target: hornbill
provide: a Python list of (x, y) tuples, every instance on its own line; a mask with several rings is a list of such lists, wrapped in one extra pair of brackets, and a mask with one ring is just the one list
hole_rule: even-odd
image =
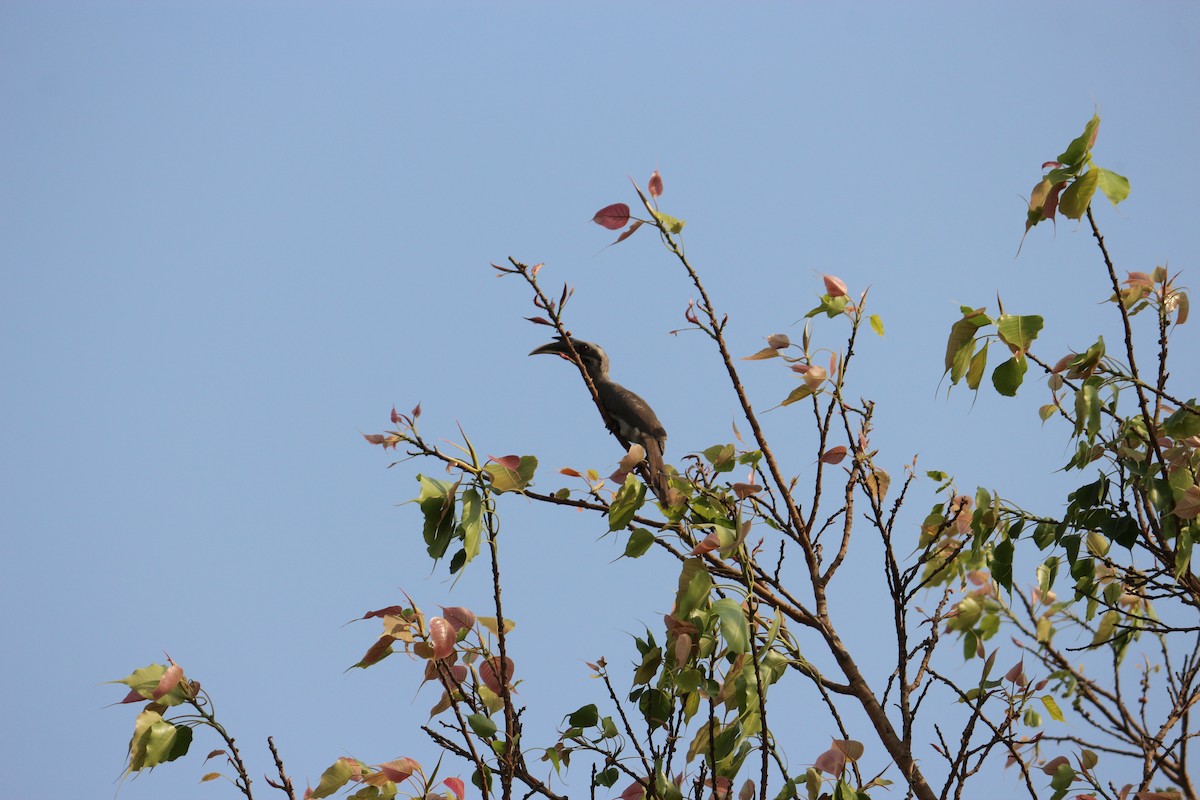
[(632, 442), (642, 446), (646, 453), (647, 476), (661, 502), (667, 503), (667, 478), (664, 468), (663, 456), (667, 433), (653, 410), (643, 398), (610, 379), (609, 374), (609, 360), (605, 352), (599, 345), (573, 338), (558, 336), (554, 340), (531, 351), (530, 355), (555, 354), (572, 361), (569, 343), (574, 349), (595, 388), (603, 416), (610, 431), (628, 448)]

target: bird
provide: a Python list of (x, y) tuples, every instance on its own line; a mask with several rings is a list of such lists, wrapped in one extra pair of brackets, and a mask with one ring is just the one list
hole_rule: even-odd
[(632, 442), (641, 445), (646, 452), (647, 472), (655, 492), (662, 502), (667, 502), (668, 483), (663, 460), (667, 435), (664, 427), (651, 407), (643, 398), (609, 378), (609, 359), (603, 348), (597, 344), (569, 337), (557, 336), (554, 340), (531, 351), (529, 355), (552, 354), (572, 361), (571, 346), (577, 354), (594, 387), (608, 428), (627, 449)]

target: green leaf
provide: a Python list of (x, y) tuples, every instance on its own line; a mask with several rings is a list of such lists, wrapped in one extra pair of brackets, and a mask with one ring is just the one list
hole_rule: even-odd
[(617, 492), (609, 508), (609, 531), (621, 530), (627, 526), (645, 502), (646, 494), (646, 486), (631, 472), (626, 476), (624, 484)]
[(722, 636), (732, 652), (742, 654), (751, 652), (750, 647), (750, 631), (745, 612), (737, 601), (731, 598), (722, 598), (713, 603), (711, 612), (719, 618)]
[(355, 773), (355, 766), (362, 766), (352, 758), (340, 758), (323, 773), (317, 786), (308, 797), (315, 798), (325, 798), (333, 795), (347, 783)]
[(1012, 565), (1014, 549), (1014, 545), (1011, 539), (1005, 538), (994, 547), (992, 558), (992, 576), (1000, 586), (1011, 592), (1012, 588)]
[(676, 619), (686, 621), (692, 612), (700, 607), (708, 597), (712, 587), (712, 580), (705, 568), (702, 560), (698, 558), (690, 558), (684, 561), (679, 581), (674, 610), (671, 615)]
[(1081, 164), (1089, 154), (1095, 140), (1100, 122), (1099, 116), (1094, 114), (1093, 118), (1087, 123), (1082, 134), (1071, 142), (1066, 150), (1058, 156), (1057, 161), (1068, 165), (1075, 166)]
[(1027, 369), (1027, 363), (1024, 357), (1018, 357), (1014, 356), (996, 368), (992, 376), (993, 385), (999, 394), (1010, 397), (1015, 396), (1017, 390), (1023, 381), (1023, 377)]
[(610, 716), (605, 716), (601, 721), (600, 725), (603, 737), (606, 738), (616, 738), (620, 736), (620, 733), (612, 717)]
[(463, 493), (460, 529), (464, 543), (465, 563), (473, 559), (479, 552), (483, 529), (482, 520), (482, 500), (476, 488), (470, 488)]
[[(963, 358), (960, 354), (964, 349), (969, 353), (974, 351), (973, 343), (978, 329), (992, 322), (981, 309), (971, 309), (963, 307), (963, 318), (955, 322), (950, 333), (945, 354), (945, 371), (949, 372), (955, 367), (956, 361)], [(956, 379), (952, 374), (952, 382), (956, 383), (966, 371), (965, 362)]]
[(849, 297), (845, 295), (841, 295), (835, 298), (825, 293), (821, 298), (820, 304), (805, 315), (805, 318), (810, 318), (824, 312), (828, 318), (834, 318), (843, 313), (849, 303)]
[(455, 502), (453, 483), (434, 479), (418, 474), (421, 490), (416, 500), (425, 518), (423, 534), (429, 555), (436, 560), (441, 558), (446, 552), (455, 530), (454, 511)]
[(1058, 210), (1070, 219), (1080, 219), (1086, 211), (1098, 186), (1100, 171), (1094, 167), (1075, 179), (1061, 195)]
[(1093, 166), (1093, 170), (1098, 171), (1098, 187), (1114, 206), (1127, 198), (1130, 192), (1130, 184), (1127, 178), (1110, 170)]
[(686, 224), (684, 220), (679, 219), (659, 211), (653, 210), (651, 212), (656, 219), (672, 234), (680, 234)]
[(986, 368), (988, 350), (988, 346), (984, 343), (979, 349), (971, 360), (969, 368), (966, 373), (966, 380), (968, 388), (977, 391)]
[(594, 781), (595, 785), (611, 788), (620, 777), (620, 773), (616, 766), (605, 769), (597, 774)]
[(788, 396), (778, 405), (785, 406), (792, 404), (812, 395), (815, 391), (806, 384), (800, 384), (788, 394)]
[(595, 704), (588, 704), (578, 709), (568, 716), (568, 724), (572, 727), (586, 728), (594, 726), (598, 724), (600, 718), (598, 708)]
[(484, 471), (491, 477), (493, 491), (498, 493), (511, 492), (523, 492), (532, 481), (538, 464), (536, 456), (521, 456), (517, 470), (511, 470), (498, 463), (489, 463), (484, 466)]
[(1167, 435), (1174, 439), (1183, 439), (1200, 434), (1200, 413), (1196, 413), (1200, 407), (1194, 397), (1186, 402), (1186, 407), (1178, 409), (1165, 420), (1163, 428)]
[(496, 724), (487, 715), (481, 714), (472, 714), (467, 717), (467, 721), (473, 731), (482, 738), (489, 738), (495, 735), (498, 729)]
[(1043, 327), (1044, 322), (1042, 316), (1032, 315), (1025, 316), (1007, 315), (1001, 315), (997, 321), (997, 330), (1001, 339), (1012, 348), (1016, 349), (1016, 354), (1024, 355)]
[(672, 706), (670, 700), (664, 692), (658, 689), (649, 689), (642, 694), (638, 701), (639, 710), (648, 724), (652, 727), (658, 727), (663, 725), (671, 718)]
[(625, 548), (624, 555), (630, 558), (638, 558), (646, 553), (655, 541), (654, 534), (648, 530), (643, 528), (635, 528), (632, 532)]
[(721, 445), (714, 445), (702, 451), (702, 455), (710, 462), (716, 472), (727, 472), (732, 470), (735, 465), (736, 450), (733, 443)]
[(876, 314), (874, 314), (869, 317), (869, 321), (871, 328), (878, 336), (883, 337), (884, 335), (884, 325), (882, 319)]
[(1053, 696), (1047, 694), (1039, 698), (1049, 714), (1051, 718), (1058, 722), (1064, 722), (1065, 718), (1061, 710), (1057, 704)]
[(134, 672), (124, 678), (108, 682), (112, 683), (120, 683), (126, 685), (148, 700), (152, 700), (154, 693), (167, 669), (167, 665), (157, 664), (152, 664), (134, 671)]

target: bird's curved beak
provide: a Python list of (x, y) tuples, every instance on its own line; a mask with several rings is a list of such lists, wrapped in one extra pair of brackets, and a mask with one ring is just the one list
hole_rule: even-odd
[(569, 354), (563, 341), (555, 340), (536, 348), (529, 353), (530, 356), (541, 354), (553, 354), (565, 358), (569, 358)]

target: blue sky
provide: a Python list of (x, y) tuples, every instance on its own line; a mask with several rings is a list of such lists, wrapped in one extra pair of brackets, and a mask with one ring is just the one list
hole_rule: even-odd
[[(332, 3), (10, 3), (0, 4), (0, 353), (5, 370), (0, 431), (6, 456), (0, 589), (7, 656), (0, 668), (7, 797), (108, 797), (116, 791), (133, 713), (104, 682), (170, 654), (210, 690), (258, 776), (268, 769), (262, 741), (273, 733), (300, 785), (343, 754), (373, 762), (432, 753), (416, 729), (437, 697), (414, 694), (418, 667), (395, 658), (376, 670), (344, 672), (376, 636), (373, 625), (343, 623), (409, 593), (425, 607), (485, 604), (482, 574), (452, 585), (423, 558), (415, 507), (417, 464), (397, 465), (358, 435), (386, 428), (388, 410), (423, 403), (426, 436), (453, 438), (459, 422), (485, 453), (537, 453), (548, 489), (559, 466), (610, 470), (620, 456), (566, 365), (524, 355), (543, 340), (521, 285), (493, 277), (488, 261), (545, 262), (544, 283), (576, 286), (570, 327), (608, 348), (617, 378), (651, 400), (670, 433), (668, 460), (729, 439), (736, 404), (702, 338), (667, 334), (681, 325), (691, 288), (648, 233), (603, 251), (613, 236), (588, 222), (599, 206), (634, 199), (627, 178), (664, 174), (663, 210), (688, 220), (687, 249), (730, 321), (731, 344), (748, 355), (811, 309), (826, 272), (870, 293), (888, 334), (863, 340), (852, 389), (878, 402), (878, 444), (897, 475), (910, 459), (1053, 510), (1066, 486), (1063, 430), (1035, 419), (1046, 390), (1032, 385), (1015, 401), (939, 388), (945, 337), (961, 302), (1047, 316), (1041, 352), (1052, 359), (1112, 329), (1090, 233), (1068, 220), (1034, 230), (1015, 260), (1029, 187), (1095, 111), (1103, 115), (1096, 160), (1130, 177), (1134, 192), (1117, 211), (1101, 201), (1098, 215), (1119, 269), (1191, 268), (1200, 238), (1195, 132), (1200, 128), (1200, 11), (1187, 3), (631, 5)], [(583, 660), (632, 658), (628, 636), (670, 608), (674, 564), (614, 561), (622, 546), (591, 519), (514, 500), (506, 504), (505, 563), (530, 738), (549, 745), (560, 715), (597, 698)], [(123, 799), (217, 797), (195, 756), (122, 786)], [(805, 422), (784, 408), (765, 417), (800, 474), (812, 465)], [(774, 364), (747, 363), (744, 373), (757, 409), (774, 405), (795, 381)], [(1180, 394), (1196, 394), (1196, 332), (1188, 325), (1172, 344)], [(832, 730), (820, 730), (795, 753), (819, 752)], [(842, 332), (831, 323), (817, 330), (834, 347)]]

